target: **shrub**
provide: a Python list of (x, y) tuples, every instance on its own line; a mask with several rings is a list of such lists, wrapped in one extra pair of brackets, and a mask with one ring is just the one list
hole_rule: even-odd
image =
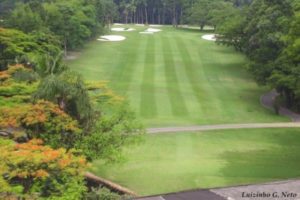
[(84, 179), (83, 174), (87, 166), (85, 159), (81, 157), (74, 156), (71, 151), (67, 152), (63, 148), (55, 150), (48, 146), (43, 146), (41, 140), (32, 140), (26, 143), (20, 144), (16, 144), (8, 140), (0, 139), (0, 161), (0, 175), (0, 196), (5, 198), (16, 196), (20, 198), (31, 199), (65, 199), (76, 200), (81, 198), (86, 189), (84, 185)]

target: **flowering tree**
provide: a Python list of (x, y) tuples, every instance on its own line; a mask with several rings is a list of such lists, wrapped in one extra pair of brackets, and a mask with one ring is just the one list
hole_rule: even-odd
[(55, 148), (59, 147), (72, 148), (77, 136), (81, 131), (78, 127), (77, 121), (72, 119), (71, 117), (61, 110), (60, 110), (58, 106), (52, 103), (47, 101), (40, 100), (35, 104), (29, 104), (18, 107), (10, 108), (2, 108), (0, 111), (0, 128), (4, 129), (9, 128), (15, 130), (13, 135), (17, 138), (21, 135), (18, 135), (18, 131), (24, 129), (24, 133), (26, 138), (30, 139), (37, 138), (44, 140), (46, 144), (50, 145)]
[(26, 143), (20, 144), (16, 144), (8, 140), (0, 139), (0, 161), (1, 159), (0, 168), (0, 194), (0, 198), (19, 197), (33, 199), (47, 198), (64, 199), (80, 199), (86, 190), (83, 180), (83, 174), (87, 166), (85, 158), (76, 156), (70, 151), (68, 152), (62, 148), (55, 150), (48, 146), (43, 146), (41, 140), (32, 140)]

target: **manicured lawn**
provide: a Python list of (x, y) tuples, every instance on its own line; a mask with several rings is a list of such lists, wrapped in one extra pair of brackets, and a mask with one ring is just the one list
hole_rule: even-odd
[(139, 145), (128, 147), (125, 151), (125, 155), (126, 161), (116, 164), (108, 164), (104, 165), (101, 160), (93, 162), (93, 170), (96, 174), (114, 181), (127, 187), (137, 192), (142, 195), (156, 194), (170, 192), (175, 192), (188, 189), (214, 187), (252, 183), (262, 182), (295, 177), (300, 177), (300, 133), (299, 129), (253, 129), (251, 130), (237, 130), (217, 131), (198, 133), (186, 133), (155, 135), (149, 135), (145, 136), (145, 141)]
[(115, 32), (111, 34), (127, 36), (127, 40), (120, 42), (106, 42), (92, 41), (86, 45), (78, 59), (69, 62), (70, 67), (78, 71), (86, 78), (92, 80), (110, 80), (110, 86), (120, 94), (127, 96), (132, 107), (147, 126), (157, 126), (201, 124), (236, 123), (287, 121), (288, 119), (276, 115), (261, 106), (259, 101), (260, 95), (269, 90), (257, 86), (245, 69), (245, 57), (228, 47), (217, 45), (213, 42), (200, 39), (203, 33), (193, 30), (178, 30), (168, 27), (160, 28), (164, 31), (150, 35), (143, 35), (138, 32), (147, 28), (144, 27), (134, 27), (139, 31), (127, 32)]

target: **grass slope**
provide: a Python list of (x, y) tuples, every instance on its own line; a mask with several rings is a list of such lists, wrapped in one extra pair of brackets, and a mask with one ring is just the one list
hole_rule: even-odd
[(126, 162), (114, 164), (108, 164), (104, 165), (101, 160), (93, 163), (94, 168), (93, 171), (99, 175), (126, 186), (142, 195), (146, 195), (180, 191), (188, 189), (214, 187), (261, 182), (300, 176), (299, 165), (300, 167), (300, 131), (297, 129), (258, 129), (254, 130), (235, 130), (217, 131), (198, 133), (187, 133), (156, 135), (147, 135), (143, 144), (129, 147), (125, 151)]
[(162, 32), (151, 35), (143, 35), (138, 33), (147, 27), (135, 27), (138, 31), (130, 32), (115, 32), (111, 33), (127, 36), (127, 40), (120, 42), (105, 42), (93, 41), (88, 43), (78, 59), (69, 62), (70, 67), (78, 71), (90, 80), (109, 80), (112, 88), (121, 94), (127, 96), (132, 106), (148, 126), (186, 125), (191, 124), (207, 124), (253, 122), (268, 122), (289, 120), (275, 115), (261, 106), (259, 100), (260, 95), (265, 92), (266, 88), (258, 88), (245, 69), (245, 58), (230, 48), (217, 45), (213, 42), (201, 39), (201, 33), (193, 30), (178, 30), (168, 27), (164, 27)]

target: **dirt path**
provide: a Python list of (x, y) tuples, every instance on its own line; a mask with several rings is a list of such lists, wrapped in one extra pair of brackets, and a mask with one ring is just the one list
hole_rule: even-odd
[[(271, 110), (274, 110), (273, 104), (275, 100), (275, 99), (279, 94), (274, 90), (271, 91), (261, 96), (260, 100), (262, 105), (267, 108)], [(296, 122), (300, 122), (300, 114), (298, 114), (284, 107), (280, 107), (279, 110), (279, 114), (291, 118), (292, 121)]]
[[(291, 111), (286, 108), (282, 107), (279, 108), (279, 113), (282, 115), (289, 117), (293, 122), (268, 123), (258, 123), (236, 124), (225, 124), (211, 125), (207, 125), (175, 127), (152, 128), (147, 128), (147, 133), (152, 134), (168, 133), (185, 132), (207, 131), (212, 130), (238, 129), (244, 129), (267, 128), (289, 128), (300, 127), (300, 115)], [(273, 110), (274, 110), (273, 104), (275, 99), (278, 94), (275, 90), (273, 90), (261, 96), (260, 100), (262, 105), (267, 108)]]

